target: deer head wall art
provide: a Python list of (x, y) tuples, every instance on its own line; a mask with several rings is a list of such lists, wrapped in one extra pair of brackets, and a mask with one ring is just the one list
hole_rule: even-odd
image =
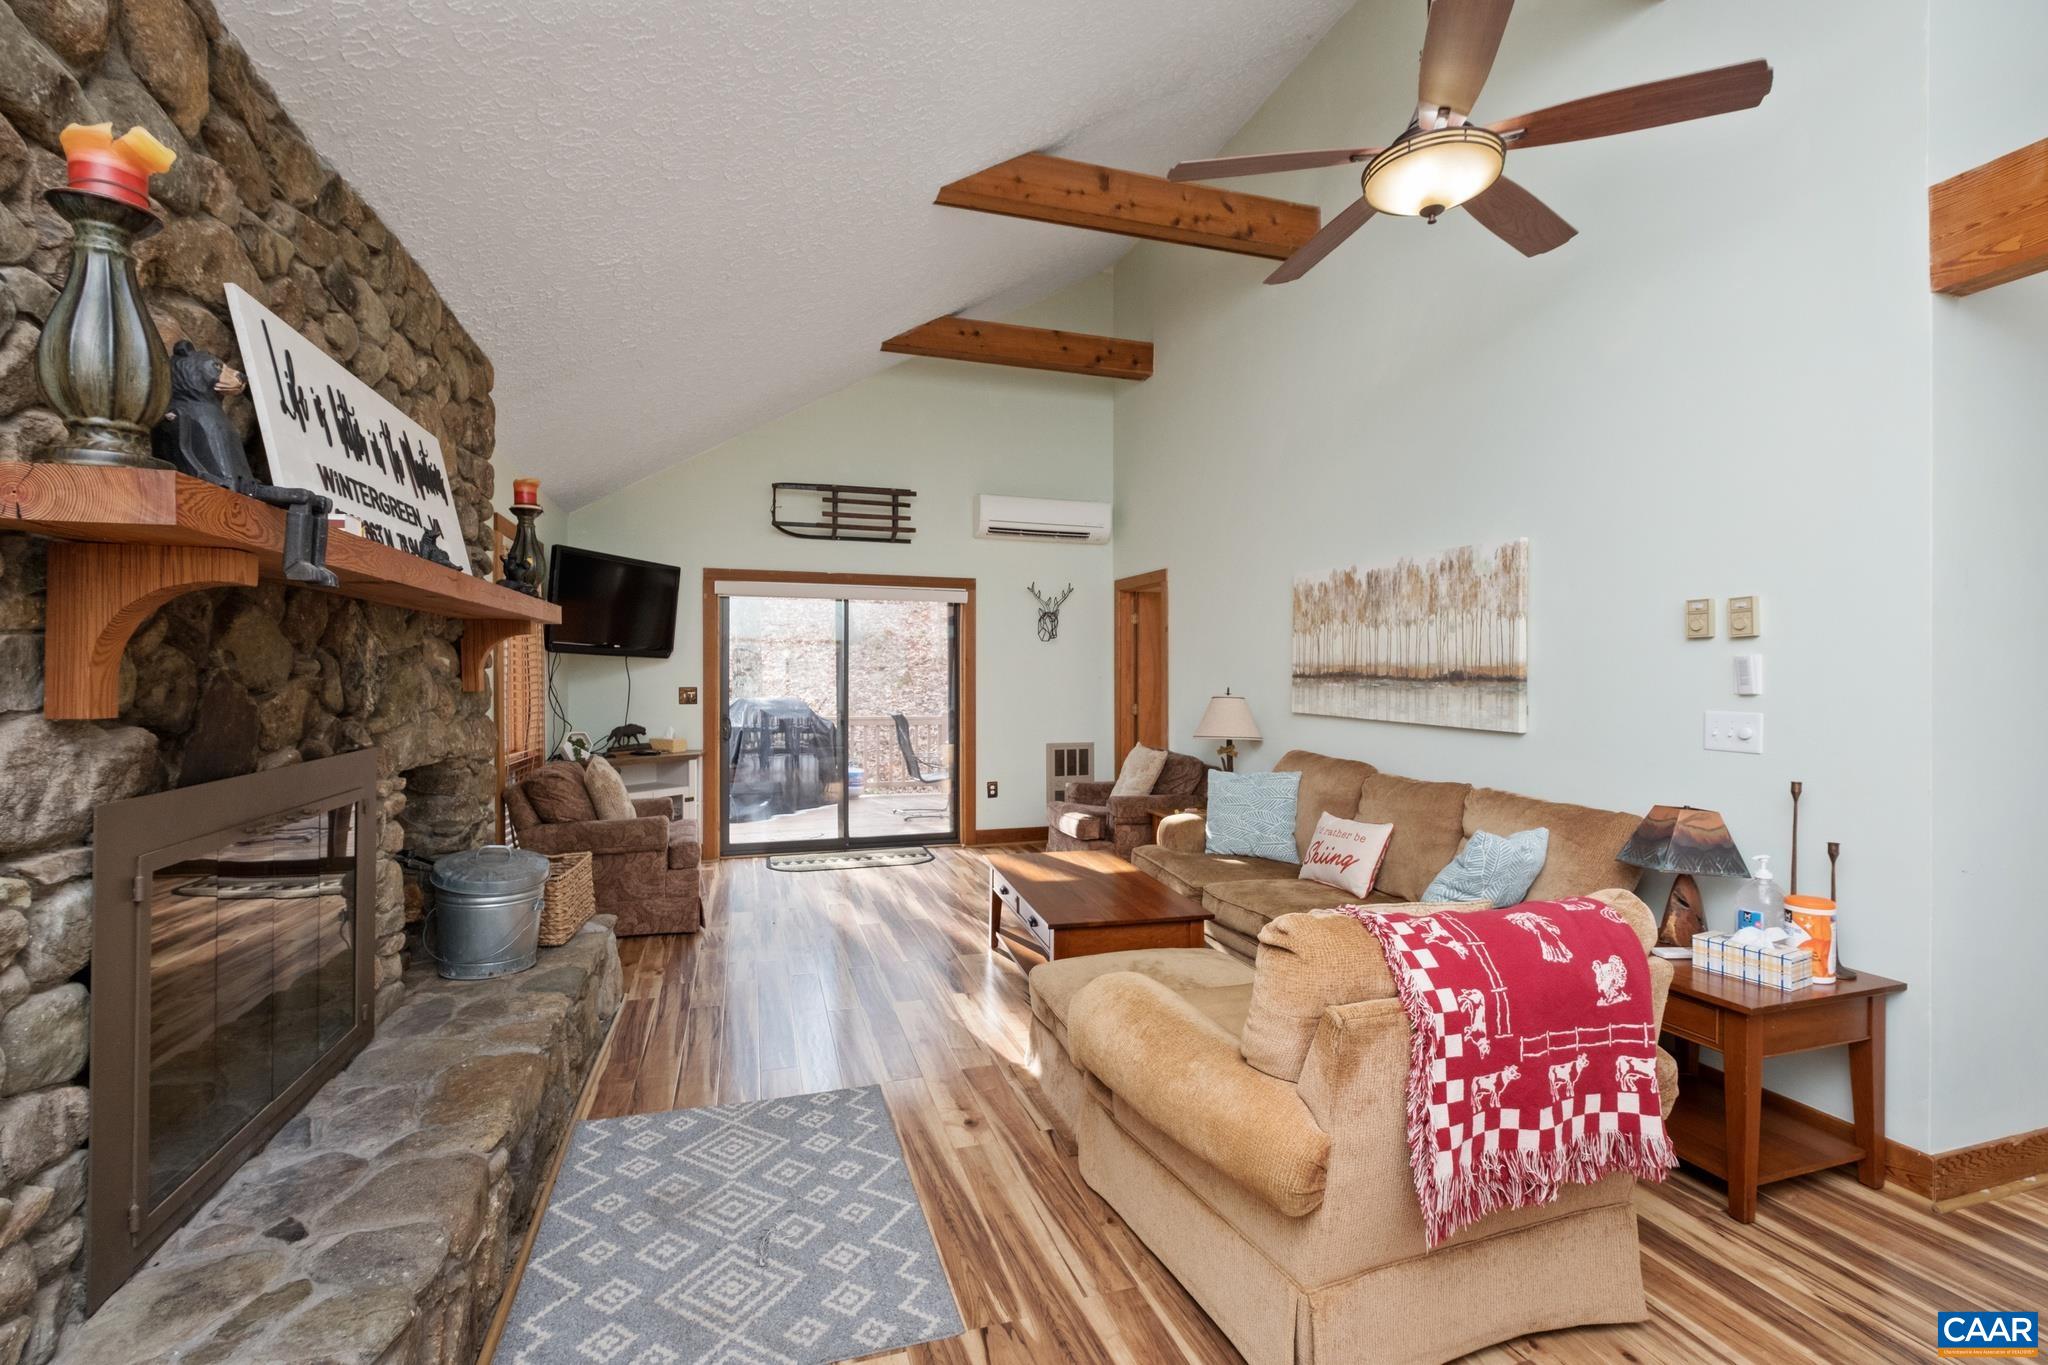
[(1028, 587), (1039, 606), (1037, 630), (1038, 638), (1043, 642), (1051, 642), (1057, 638), (1060, 608), (1074, 591), (1071, 583), (1055, 597), (1039, 592), (1034, 582)]

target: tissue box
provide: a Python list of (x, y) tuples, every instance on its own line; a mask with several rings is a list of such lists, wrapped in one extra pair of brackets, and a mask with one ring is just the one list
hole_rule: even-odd
[(1787, 991), (1801, 989), (1812, 984), (1812, 953), (1806, 947), (1735, 945), (1731, 932), (1696, 934), (1692, 941), (1693, 968)]

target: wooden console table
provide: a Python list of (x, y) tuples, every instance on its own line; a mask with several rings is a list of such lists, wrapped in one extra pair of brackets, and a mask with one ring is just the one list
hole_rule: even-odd
[[(1884, 1050), (1886, 998), (1905, 989), (1905, 984), (1865, 972), (1856, 979), (1789, 992), (1693, 969), (1691, 962), (1678, 962), (1663, 1019), (1663, 1031), (1675, 1038), (1683, 1076), (1669, 1128), (1681, 1159), (1727, 1180), (1729, 1216), (1743, 1223), (1754, 1222), (1758, 1186), (1837, 1166), (1856, 1163), (1860, 1182), (1875, 1189), (1885, 1184)], [(1785, 1109), (1765, 1106), (1761, 1083), (1764, 1058), (1835, 1046), (1847, 1046), (1854, 1108), (1853, 1141), (1826, 1130)], [(1718, 1048), (1725, 1062), (1720, 1082), (1695, 1067), (1697, 1047)]]

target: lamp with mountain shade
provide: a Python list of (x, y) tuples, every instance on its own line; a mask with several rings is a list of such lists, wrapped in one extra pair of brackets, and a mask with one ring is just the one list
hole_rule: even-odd
[(1706, 931), (1700, 894), (1695, 875), (1747, 877), (1751, 874), (1720, 813), (1686, 806), (1655, 805), (1616, 856), (1620, 862), (1648, 870), (1675, 873), (1658, 934), (1658, 945), (1689, 948), (1694, 935)]

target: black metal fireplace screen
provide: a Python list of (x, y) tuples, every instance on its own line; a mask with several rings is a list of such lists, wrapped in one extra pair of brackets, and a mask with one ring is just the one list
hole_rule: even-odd
[(89, 1196), (88, 1311), (98, 1306), (332, 1075), (371, 1039), (378, 818), (375, 751), (368, 750), (103, 806), (96, 813)]

